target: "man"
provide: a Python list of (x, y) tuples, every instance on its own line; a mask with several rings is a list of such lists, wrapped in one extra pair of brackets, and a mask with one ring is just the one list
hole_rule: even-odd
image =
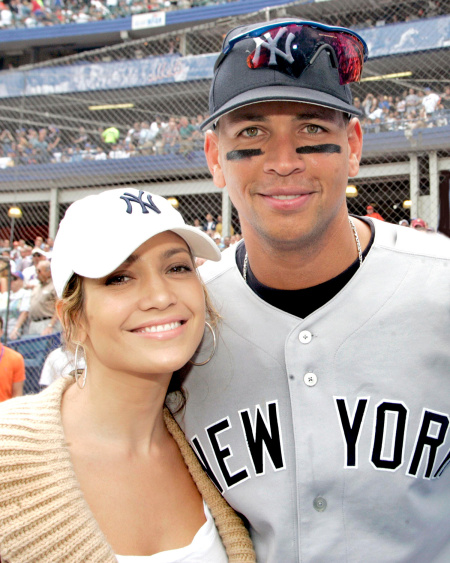
[(377, 219), (383, 221), (384, 221), (383, 217), (377, 212), (375, 212), (374, 207), (371, 205), (367, 205), (366, 210), (366, 217), (369, 217), (373, 219)]
[[(226, 36), (212, 84), (208, 125), (216, 126), (206, 134), (205, 151), (215, 184), (226, 188), (239, 214), (244, 240), (225, 251), (217, 267), (208, 262), (201, 269), (221, 318), (215, 355), (206, 365), (193, 369), (185, 383), (188, 398), (185, 415), (178, 417), (200, 459), (231, 505), (248, 519), (258, 558), (263, 563), (322, 562), (442, 562), (450, 560), (450, 431), (449, 263), (450, 243), (445, 237), (420, 233), (384, 222), (348, 216), (345, 192), (349, 177), (358, 175), (363, 136), (347, 83), (359, 79), (365, 47), (355, 34), (316, 24), (279, 20), (237, 28)], [(208, 359), (209, 350), (199, 353), (197, 362)]]
[(36, 269), (39, 263), (43, 261), (47, 260), (47, 254), (39, 246), (35, 246), (31, 253), (32, 261), (32, 265), (23, 269), (24, 283), (25, 289), (31, 289), (38, 285), (39, 281), (37, 276)]
[(207, 213), (205, 217), (205, 221), (203, 226), (203, 230), (207, 232), (209, 231), (214, 232), (215, 232), (217, 223), (215, 222), (211, 213)]
[(413, 219), (411, 223), (411, 228), (418, 230), (424, 230), (424, 232), (427, 228), (427, 225), (425, 221), (424, 220), (420, 218), (415, 218), (417, 219)]
[[(24, 359), (22, 355), (14, 350), (0, 344), (0, 402), (19, 396), (23, 395), (23, 387), (25, 379), (25, 368)], [(0, 316), (0, 339), (3, 335), (3, 320)]]
[(49, 261), (40, 261), (36, 268), (36, 272), (39, 284), (32, 289), (29, 314), (30, 320), (29, 334), (42, 335), (42, 336), (51, 334), (60, 330), (60, 326), (57, 315), (55, 306), (56, 298), (56, 293), (51, 276), (51, 269)]
[(424, 91), (424, 96), (422, 100), (422, 105), (425, 109), (426, 114), (427, 118), (432, 118), (438, 107), (441, 100), (441, 97), (437, 94), (431, 91), (431, 90), (428, 86)]
[[(24, 288), (23, 273), (18, 271), (11, 273), (11, 288), (9, 298), (9, 304), (7, 332), (9, 340), (17, 340), (23, 333), (28, 319), (31, 291)], [(0, 307), (2, 317), (6, 320), (6, 310), (8, 306), (8, 291), (0, 295)]]

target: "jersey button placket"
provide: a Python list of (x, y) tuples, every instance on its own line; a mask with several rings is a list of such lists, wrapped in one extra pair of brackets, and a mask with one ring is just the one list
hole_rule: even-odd
[(311, 372), (307, 372), (304, 376), (303, 378), (305, 385), (309, 386), (307, 387), (312, 387), (316, 385), (318, 380), (317, 376), (315, 373)]
[(299, 341), (303, 344), (308, 344), (311, 342), (312, 338), (312, 334), (310, 331), (306, 330), (302, 330), (299, 334)]

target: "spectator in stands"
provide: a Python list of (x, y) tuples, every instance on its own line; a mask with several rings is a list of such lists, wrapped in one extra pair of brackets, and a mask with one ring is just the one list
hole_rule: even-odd
[(431, 91), (431, 90), (428, 86), (424, 91), (425, 95), (422, 99), (422, 105), (425, 110), (426, 115), (426, 119), (431, 120), (435, 115), (442, 97), (437, 94)]
[(132, 127), (128, 130), (125, 140), (126, 142), (131, 143), (135, 146), (137, 146), (139, 142), (140, 138), (140, 134), (141, 126), (140, 122), (135, 122)]
[(162, 134), (162, 150), (163, 154), (173, 154), (178, 151), (180, 141), (180, 137), (176, 121), (174, 117), (170, 117), (168, 125), (163, 131)]
[(25, 289), (32, 289), (40, 283), (37, 276), (37, 272), (36, 268), (40, 262), (47, 260), (47, 256), (45, 252), (39, 247), (35, 247), (32, 251), (32, 265), (28, 267), (24, 268), (22, 272), (24, 277), (24, 285)]
[(406, 112), (406, 100), (405, 100), (407, 93), (405, 92), (403, 96), (396, 96), (395, 102), (395, 106), (397, 111), (400, 118), (402, 118)]
[(203, 230), (207, 232), (210, 231), (215, 232), (217, 223), (215, 222), (211, 213), (207, 213), (205, 217), (205, 221), (203, 225)]
[(180, 147), (180, 152), (185, 156), (190, 153), (193, 149), (194, 139), (196, 130), (195, 126), (191, 124), (186, 116), (181, 116), (179, 123)]
[(450, 110), (450, 85), (446, 86), (444, 91), (442, 95), (441, 96), (441, 102), (444, 110)]
[(74, 138), (72, 142), (72, 143), (74, 147), (79, 146), (80, 148), (84, 148), (87, 142), (88, 144), (89, 140), (89, 137), (84, 127), (80, 125), (78, 132), (78, 133)]
[(190, 122), (193, 128), (193, 132), (192, 136), (193, 142), (193, 146), (194, 150), (202, 150), (204, 145), (204, 135), (198, 122), (198, 116), (197, 118), (193, 117)]
[[(23, 386), (25, 379), (25, 365), (23, 356), (15, 350), (0, 344), (0, 402), (23, 395)], [(3, 320), (0, 316), (0, 339), (3, 335)]]
[(427, 227), (427, 223), (424, 220), (420, 218), (415, 218), (417, 219), (413, 219), (411, 223), (411, 228), (418, 230), (422, 230), (426, 231), (428, 226)]
[(49, 152), (54, 153), (57, 147), (61, 141), (60, 132), (60, 131), (56, 126), (52, 124), (53, 125), (49, 125), (48, 130), (47, 141), (48, 139), (48, 148)]
[[(11, 289), (9, 293), (9, 301), (8, 324), (5, 328), (9, 340), (15, 340), (21, 337), (26, 329), (30, 306), (31, 291), (24, 288), (23, 275), (21, 272), (15, 272), (11, 274)], [(8, 307), (8, 290), (0, 295), (0, 315), (6, 321), (6, 311)]]
[(7, 28), (11, 26), (13, 18), (13, 15), (11, 10), (8, 4), (1, 2), (0, 5), (0, 27), (3, 28)]
[(112, 149), (109, 153), (108, 157), (111, 159), (118, 159), (129, 158), (131, 154), (132, 153), (128, 150), (127, 150), (125, 146), (125, 142), (123, 141), (124, 142), (120, 142), (115, 145), (113, 145)]
[(46, 335), (60, 331), (60, 326), (55, 308), (56, 294), (51, 275), (50, 261), (45, 260), (38, 263), (36, 270), (39, 283), (33, 288), (31, 296), (29, 313), (30, 321), (29, 334)]
[(415, 90), (414, 88), (410, 88), (408, 94), (405, 99), (406, 111), (407, 116), (411, 119), (412, 114), (415, 113), (419, 106), (421, 102), (421, 98), (417, 95)]
[(408, 220), (406, 219), (402, 219), (399, 221), (399, 225), (401, 226), (408, 227), (410, 226)]
[(158, 132), (152, 129), (147, 121), (143, 121), (140, 126), (139, 138), (138, 143), (138, 152), (143, 155), (150, 155), (154, 153), (154, 143), (157, 136)]
[(200, 219), (196, 217), (193, 221), (193, 226), (203, 231), (204, 230), (203, 227), (200, 222)]
[(371, 218), (376, 219), (383, 221), (385, 220), (383, 218), (379, 213), (375, 212), (373, 205), (367, 205), (366, 210), (366, 216)]
[(31, 246), (24, 244), (21, 247), (21, 266), (20, 271), (23, 271), (22, 272), (33, 264), (32, 254), (32, 250), (33, 250)]
[(8, 129), (4, 129), (0, 135), (0, 140), (1, 146), (3, 150), (4, 155), (6, 155), (11, 152), (15, 143), (15, 142), (14, 138), (12, 134)]
[(362, 108), (364, 112), (365, 116), (369, 116), (372, 112), (376, 110), (377, 106), (377, 100), (373, 94), (369, 92), (366, 96), (362, 104)]
[(120, 135), (119, 131), (116, 127), (112, 126), (111, 126), (106, 128), (101, 132), (101, 137), (103, 141), (105, 147), (108, 148), (108, 152), (110, 150), (112, 145), (116, 144), (119, 139)]

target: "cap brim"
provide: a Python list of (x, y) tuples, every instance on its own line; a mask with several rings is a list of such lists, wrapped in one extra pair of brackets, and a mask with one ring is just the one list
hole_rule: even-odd
[(126, 244), (121, 245), (116, 242), (116, 251), (114, 254), (101, 256), (94, 262), (86, 259), (81, 253), (73, 262), (73, 272), (84, 277), (96, 279), (101, 278), (111, 273), (117, 268), (138, 248), (146, 241), (164, 232), (173, 232), (183, 238), (191, 250), (194, 257), (203, 258), (214, 261), (219, 261), (221, 258), (221, 253), (214, 241), (207, 235), (194, 227), (186, 226), (173, 226), (175, 227), (161, 230), (153, 233), (150, 237), (146, 237), (144, 233), (139, 233), (133, 240), (129, 238)]
[[(190, 247), (194, 256), (214, 261), (219, 261), (221, 258), (221, 253), (219, 249), (209, 236), (195, 227), (187, 226), (171, 229), (171, 231), (182, 237)], [(213, 244), (210, 244), (212, 240)]]
[(290, 101), (307, 103), (329, 108), (333, 109), (354, 115), (362, 116), (363, 112), (352, 105), (345, 102), (334, 96), (319, 91), (306, 88), (290, 86), (268, 86), (270, 87), (257, 88), (243, 93), (231, 99), (218, 110), (208, 117), (201, 125), (201, 130), (205, 129), (224, 115), (244, 106), (259, 103), (271, 101)]

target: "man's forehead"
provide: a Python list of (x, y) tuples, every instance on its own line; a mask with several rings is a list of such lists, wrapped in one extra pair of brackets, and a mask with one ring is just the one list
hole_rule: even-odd
[(239, 123), (243, 121), (265, 121), (280, 115), (290, 115), (294, 119), (302, 120), (307, 119), (318, 119), (335, 122), (342, 119), (343, 113), (337, 110), (317, 105), (300, 102), (284, 101), (267, 102), (257, 103), (241, 107), (226, 114), (220, 118), (219, 122), (225, 122), (231, 124)]

